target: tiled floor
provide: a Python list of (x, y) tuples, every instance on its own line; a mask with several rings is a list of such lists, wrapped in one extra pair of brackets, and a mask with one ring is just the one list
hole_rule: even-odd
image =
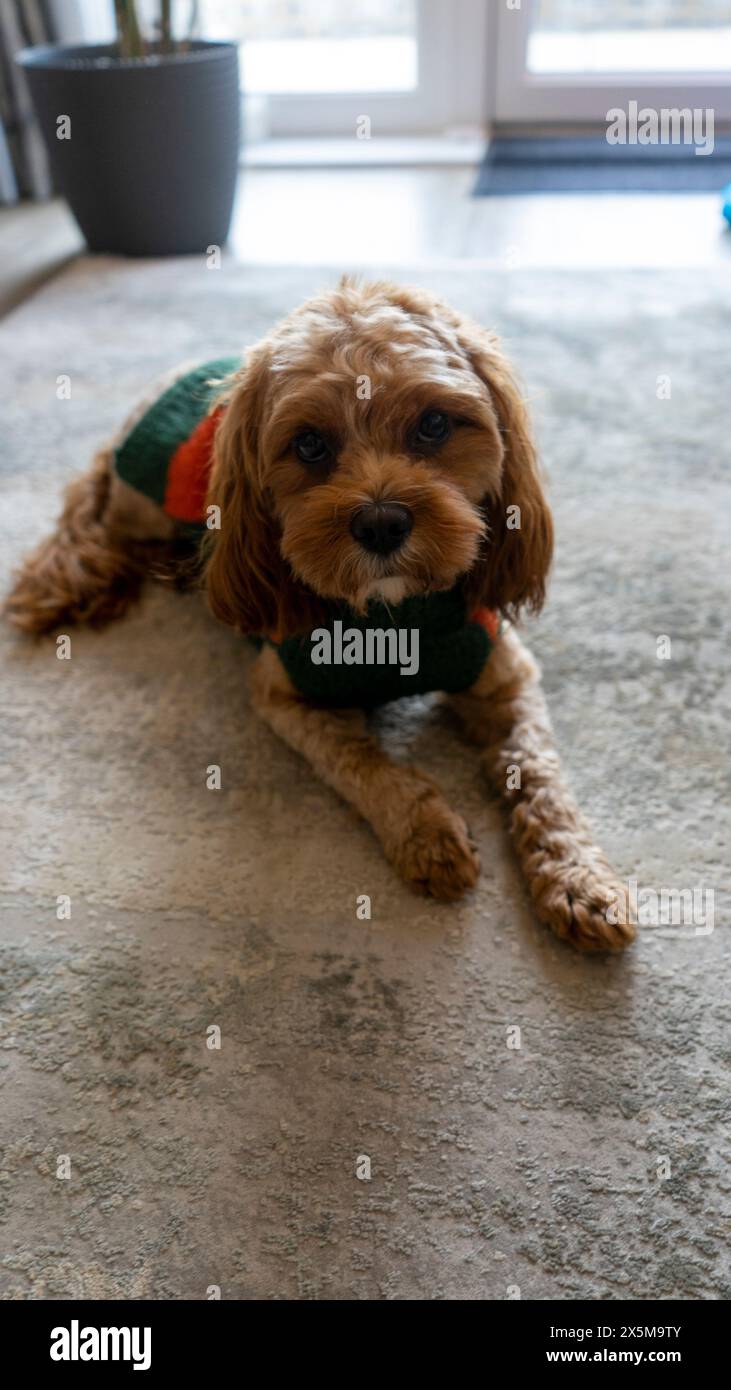
[(731, 230), (721, 216), (721, 198), (713, 195), (553, 195), (471, 198), (475, 168), (397, 168), (246, 170), (237, 201), (231, 243), (236, 256), (248, 262), (356, 265), (376, 261), (410, 264), (468, 259), (492, 267), (694, 267), (717, 263), (731, 266)]
[[(238, 260), (256, 264), (336, 264), (357, 269), (359, 265), (378, 263), (414, 266), (437, 262), (465, 262), (517, 271), (524, 267), (672, 267), (731, 266), (731, 230), (721, 217), (720, 195), (561, 195), (526, 197), (471, 198), (475, 166), (357, 168), (249, 168), (242, 173), (229, 247)], [(29, 204), (0, 212), (0, 311), (5, 313), (82, 249), (82, 240), (63, 202)]]

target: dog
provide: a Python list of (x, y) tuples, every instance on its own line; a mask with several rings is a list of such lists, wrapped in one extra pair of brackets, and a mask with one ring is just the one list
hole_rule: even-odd
[[(176, 373), (149, 402), (144, 402), (68, 493), (57, 531), (24, 562), (6, 605), (8, 618), (26, 632), (39, 633), (73, 621), (101, 625), (124, 613), (148, 574), (182, 574), (189, 563), (180, 546), (194, 546), (212, 614), (260, 643), (252, 678), (252, 703), (259, 716), (370, 824), (395, 869), (415, 890), (456, 901), (477, 883), (479, 860), (465, 823), (425, 772), (393, 762), (368, 728), (367, 709), (387, 698), (438, 687), (456, 713), (507, 809), (508, 828), (539, 918), (558, 936), (582, 950), (619, 950), (634, 936), (625, 895), (563, 780), (536, 664), (514, 627), (520, 612), (542, 608), (554, 535), (525, 405), (497, 338), (425, 291), (344, 277), (336, 288), (307, 301), (243, 356)], [(314, 665), (311, 636), (341, 622), (382, 633), (384, 619), (421, 633), (419, 673), (370, 664)]]

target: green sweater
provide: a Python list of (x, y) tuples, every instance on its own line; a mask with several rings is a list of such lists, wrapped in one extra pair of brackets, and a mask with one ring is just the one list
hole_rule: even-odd
[[(337, 706), (372, 706), (408, 695), (440, 690), (455, 693), (475, 683), (494, 645), (500, 627), (498, 615), (482, 608), (469, 613), (458, 585), (450, 591), (409, 598), (392, 607), (371, 601), (365, 616), (358, 616), (344, 604), (329, 603), (325, 629), (330, 641), (319, 636), (292, 637), (275, 644), (284, 666), (298, 691), (315, 702)], [(222, 411), (210, 409), (222, 379), (240, 365), (238, 357), (212, 360), (181, 377), (157, 398), (117, 447), (113, 456), (118, 477), (160, 505), (185, 534), (200, 540), (205, 533), (205, 501), (215, 433)], [(368, 631), (373, 660), (358, 662), (359, 648), (366, 656)], [(318, 664), (317, 658), (329, 644), (332, 661)], [(409, 630), (401, 635), (401, 653), (398, 649), (398, 629)], [(380, 635), (396, 629), (395, 638)]]

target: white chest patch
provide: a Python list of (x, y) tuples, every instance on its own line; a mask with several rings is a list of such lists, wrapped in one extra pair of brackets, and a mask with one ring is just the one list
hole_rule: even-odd
[(394, 576), (375, 580), (361, 591), (358, 596), (359, 602), (365, 603), (370, 599), (375, 599), (390, 604), (397, 605), (403, 600), (406, 590), (406, 582), (402, 577)]

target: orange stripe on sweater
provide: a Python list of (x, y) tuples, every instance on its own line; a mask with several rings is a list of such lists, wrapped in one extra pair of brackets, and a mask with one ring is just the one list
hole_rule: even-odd
[(205, 518), (205, 500), (213, 458), (213, 445), (216, 431), (224, 409), (220, 407), (200, 421), (189, 438), (179, 445), (170, 461), (166, 483), (164, 510), (177, 520), (191, 522), (203, 522)]
[(495, 610), (491, 610), (484, 607), (477, 607), (471, 615), (471, 621), (481, 625), (487, 632), (492, 641), (496, 641), (499, 634), (500, 622), (500, 613)]

